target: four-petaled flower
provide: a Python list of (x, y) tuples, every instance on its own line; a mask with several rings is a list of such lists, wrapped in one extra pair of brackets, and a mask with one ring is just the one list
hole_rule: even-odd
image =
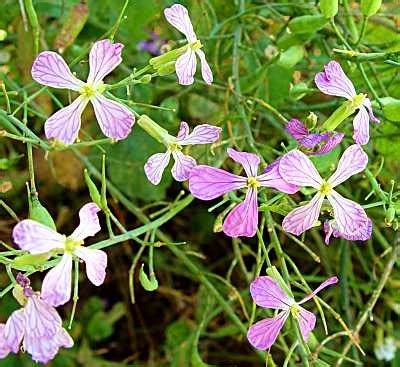
[(310, 332), (315, 328), (316, 320), (316, 316), (311, 312), (306, 310), (300, 305), (311, 299), (319, 292), (326, 287), (337, 283), (339, 279), (335, 276), (330, 278), (325, 281), (310, 294), (299, 302), (297, 302), (291, 297), (281, 288), (276, 280), (269, 276), (259, 276), (250, 284), (250, 290), (253, 300), (258, 306), (281, 311), (275, 317), (267, 318), (256, 323), (249, 328), (247, 335), (249, 341), (256, 349), (265, 350), (271, 347), (274, 343), (279, 333), (290, 314), (297, 320), (303, 339), (307, 342)]
[(202, 200), (212, 200), (229, 192), (245, 188), (247, 189), (245, 200), (234, 208), (226, 217), (223, 224), (223, 230), (226, 235), (233, 237), (237, 237), (242, 236), (251, 237), (255, 235), (258, 225), (258, 187), (270, 187), (286, 193), (294, 193), (298, 190), (298, 186), (286, 182), (279, 173), (277, 160), (269, 165), (261, 175), (258, 175), (258, 167), (260, 163), (260, 158), (255, 154), (244, 152), (239, 152), (233, 149), (229, 148), (227, 152), (230, 158), (243, 166), (247, 177), (235, 175), (221, 169), (204, 165), (200, 165), (192, 169), (189, 180), (189, 188), (193, 196)]
[(80, 94), (70, 105), (61, 109), (52, 115), (45, 123), (45, 134), (48, 139), (56, 139), (66, 144), (71, 144), (77, 139), (81, 123), (81, 115), (88, 102), (92, 103), (97, 120), (104, 135), (113, 139), (118, 140), (126, 138), (130, 132), (135, 120), (132, 112), (123, 105), (103, 96), (105, 86), (102, 80), (122, 62), (121, 53), (124, 46), (118, 42), (114, 44), (106, 39), (93, 44), (89, 57), (90, 72), (86, 83), (76, 78), (71, 72), (63, 58), (55, 52), (47, 51), (40, 53), (34, 61), (31, 72), (33, 79), (39, 83), (50, 87), (74, 90)]
[[(60, 347), (71, 348), (73, 345), (73, 341), (68, 333), (62, 326), (62, 321), (55, 308), (43, 300), (39, 292), (35, 292), (29, 287), (29, 281), (25, 286), (17, 285), (21, 294), (17, 299), (22, 303), (23, 308), (13, 312), (5, 324), (0, 324), (0, 358), (4, 358), (11, 352), (18, 353), (22, 341), (23, 350), (29, 353), (34, 361), (46, 364), (55, 357)], [(18, 274), (17, 281), (22, 277), (22, 274)]]
[(164, 171), (169, 163), (171, 155), (174, 157), (175, 162), (171, 171), (175, 180), (180, 181), (186, 181), (189, 177), (191, 171), (196, 165), (195, 159), (190, 156), (186, 155), (181, 152), (183, 146), (213, 143), (219, 139), (221, 128), (207, 124), (202, 124), (195, 127), (191, 133), (189, 133), (189, 127), (187, 123), (182, 120), (178, 134), (176, 138), (169, 135), (164, 135), (163, 139), (168, 151), (164, 153), (157, 153), (149, 157), (144, 167), (146, 175), (150, 182), (156, 185), (160, 183)]
[(349, 240), (366, 240), (370, 238), (372, 229), (372, 222), (367, 216), (363, 208), (359, 204), (345, 198), (332, 188), (342, 183), (355, 174), (363, 171), (368, 163), (368, 156), (359, 145), (355, 144), (347, 148), (340, 159), (336, 170), (328, 180), (323, 180), (309, 158), (303, 153), (298, 150), (293, 150), (286, 154), (280, 159), (279, 166), (279, 171), (282, 176), (289, 183), (303, 187), (310, 187), (314, 188), (318, 191), (309, 203), (293, 210), (284, 218), (282, 226), (285, 231), (298, 235), (314, 226), (319, 216), (322, 205), (326, 196), (333, 209), (333, 228), (335, 229), (334, 236), (340, 236)]
[(28, 219), (20, 222), (13, 228), (13, 240), (20, 248), (34, 254), (38, 254), (53, 251), (61, 251), (63, 255), (59, 263), (45, 275), (42, 286), (41, 296), (44, 301), (53, 306), (57, 306), (62, 305), (69, 301), (71, 294), (72, 263), (75, 256), (83, 260), (86, 264), (86, 273), (90, 281), (97, 286), (101, 285), (104, 281), (106, 273), (107, 260), (107, 256), (105, 252), (100, 250), (87, 248), (82, 245), (87, 237), (93, 236), (101, 230), (97, 214), (101, 209), (94, 203), (88, 203), (81, 208), (79, 212), (80, 224), (71, 235), (67, 237), (33, 220)]
[(353, 125), (354, 129), (353, 138), (357, 144), (363, 145), (368, 143), (369, 139), (369, 120), (377, 123), (381, 122), (375, 117), (373, 113), (370, 99), (364, 94), (357, 95), (353, 84), (346, 75), (337, 61), (331, 61), (324, 67), (324, 71), (319, 73), (315, 77), (315, 82), (318, 88), (324, 93), (330, 95), (343, 97), (353, 102), (359, 110), (359, 111), (353, 120)]
[(187, 9), (183, 6), (179, 4), (174, 4), (174, 5), (164, 10), (164, 14), (168, 22), (178, 30), (185, 35), (188, 42), (188, 47), (184, 54), (177, 59), (175, 66), (176, 73), (178, 78), (179, 84), (184, 85), (189, 85), (193, 83), (197, 65), (196, 54), (199, 57), (201, 65), (201, 73), (204, 80), (207, 84), (211, 84), (213, 80), (213, 75), (205, 56), (204, 52), (200, 49), (201, 45), (193, 29), (193, 26), (189, 17)]

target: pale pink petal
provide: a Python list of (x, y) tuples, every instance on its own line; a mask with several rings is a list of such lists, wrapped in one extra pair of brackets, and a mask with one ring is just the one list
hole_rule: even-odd
[(18, 353), (20, 345), (25, 333), (25, 316), (24, 309), (20, 309), (13, 312), (7, 321), (4, 327), (2, 335), (6, 343), (6, 347), (10, 349), (14, 353)]
[(73, 144), (77, 138), (81, 124), (81, 115), (88, 102), (84, 97), (80, 96), (69, 105), (59, 110), (47, 119), (44, 126), (47, 139), (55, 139), (67, 144)]
[(336, 132), (332, 132), (329, 134), (327, 139), (317, 151), (309, 153), (309, 154), (314, 155), (320, 155), (325, 154), (329, 152), (335, 148), (336, 146), (340, 144), (343, 139), (345, 135), (346, 134)]
[(187, 155), (184, 155), (182, 152), (178, 151), (173, 151), (172, 155), (173, 155), (175, 162), (171, 171), (173, 176), (176, 181), (185, 181), (189, 179), (192, 169), (196, 166), (196, 162), (195, 159)]
[(196, 50), (196, 54), (197, 54), (200, 60), (201, 66), (201, 72), (203, 80), (208, 84), (212, 84), (213, 80), (213, 75), (210, 67), (206, 59), (205, 54), (201, 49), (197, 49), (199, 50)]
[(104, 135), (115, 140), (121, 140), (126, 138), (129, 134), (135, 121), (135, 116), (128, 108), (121, 104), (107, 98), (100, 94), (98, 94), (93, 98), (91, 100), (95, 114), (100, 127)]
[(119, 65), (122, 61), (121, 53), (124, 45), (120, 43), (112, 43), (112, 41), (107, 39), (95, 42), (90, 52), (89, 57), (90, 72), (88, 78), (86, 82), (96, 84), (100, 82)]
[(368, 163), (368, 156), (361, 147), (360, 145), (355, 144), (350, 146), (345, 150), (340, 159), (336, 170), (330, 178), (329, 177), (328, 183), (334, 187), (340, 184), (345, 181), (352, 176), (363, 171), (366, 167)]
[(80, 209), (79, 213), (80, 223), (79, 225), (70, 236), (71, 237), (76, 240), (80, 240), (82, 241), (88, 237), (93, 236), (101, 230), (98, 216), (98, 212), (101, 210), (95, 203), (91, 202), (86, 204)]
[(317, 193), (309, 203), (303, 206), (293, 209), (284, 219), (282, 225), (283, 229), (287, 232), (291, 233), (295, 235), (299, 235), (314, 226), (318, 218), (324, 198), (324, 196), (318, 193)]
[(181, 121), (180, 127), (179, 131), (177, 135), (177, 139), (181, 141), (185, 139), (189, 134), (189, 126), (185, 121)]
[(192, 169), (189, 179), (189, 189), (193, 196), (202, 200), (211, 200), (223, 195), (223, 194), (246, 187), (247, 179), (244, 177), (238, 176), (221, 169), (204, 165), (199, 165)]
[(301, 186), (310, 186), (314, 188), (319, 189), (323, 181), (320, 175), (308, 157), (303, 153), (296, 149), (289, 152), (284, 155), (279, 161), (279, 172), (285, 181), (294, 185)]
[(256, 323), (250, 327), (247, 334), (247, 338), (251, 345), (256, 348), (261, 350), (265, 350), (271, 347), (277, 339), (278, 335), (287, 319), (290, 312), (284, 311), (274, 317), (262, 320)]
[(8, 346), (6, 342), (6, 340), (4, 336), (4, 330), (5, 326), (4, 324), (0, 324), (0, 359), (2, 359), (6, 357), (12, 350)]
[(300, 326), (300, 331), (305, 342), (306, 341), (307, 341), (309, 337), (310, 332), (315, 328), (316, 321), (316, 317), (312, 312), (308, 311), (301, 307), (300, 306), (300, 311), (298, 316), (299, 328)]
[(357, 203), (347, 199), (342, 196), (336, 191), (333, 190), (327, 197), (333, 208), (336, 227), (340, 236), (349, 240), (366, 240), (370, 238), (372, 231), (372, 222), (367, 216), (363, 208)]
[(229, 148), (228, 147), (227, 152), (228, 156), (236, 162), (242, 165), (248, 177), (253, 177), (257, 176), (258, 171), (258, 167), (260, 163), (260, 159), (256, 154), (245, 152), (236, 151), (235, 149)]
[(266, 167), (263, 174), (257, 176), (257, 179), (260, 184), (265, 187), (270, 187), (283, 192), (291, 194), (295, 193), (299, 190), (299, 186), (291, 184), (285, 181), (281, 175), (279, 171), (279, 158)]
[(174, 4), (172, 7), (164, 9), (164, 14), (168, 22), (178, 30), (183, 33), (189, 42), (195, 42), (197, 37), (194, 32), (193, 27), (186, 8), (180, 4)]
[(190, 134), (185, 136), (182, 140), (178, 137), (178, 144), (183, 146), (185, 145), (206, 144), (213, 143), (218, 140), (220, 136), (221, 129), (222, 128), (207, 124), (203, 124), (196, 126)]
[(324, 71), (319, 73), (315, 77), (315, 82), (319, 90), (324, 93), (330, 95), (336, 96), (340, 96), (348, 99), (352, 99), (356, 94), (356, 92), (353, 84), (346, 75), (338, 62), (335, 61), (331, 61), (324, 67)]
[(299, 141), (303, 139), (307, 136), (309, 135), (309, 131), (302, 122), (297, 119), (292, 119), (287, 122), (285, 129), (295, 140)]
[(242, 236), (247, 237), (253, 237), (256, 233), (258, 225), (258, 209), (257, 190), (250, 188), (247, 192), (245, 200), (241, 203), (235, 206), (227, 216), (223, 223), (223, 232), (227, 235), (231, 237), (238, 237)]
[(75, 77), (71, 72), (68, 66), (62, 57), (56, 53), (51, 51), (44, 51), (39, 54), (33, 63), (31, 71), (32, 78), (40, 84), (56, 88), (63, 88), (78, 91), (84, 86), (84, 83)]
[(368, 143), (369, 139), (369, 116), (368, 112), (364, 106), (361, 106), (358, 112), (354, 118), (353, 121), (353, 137), (354, 141), (358, 144), (364, 145)]
[(298, 304), (302, 304), (306, 302), (312, 298), (316, 296), (315, 295), (321, 291), (325, 288), (331, 285), (336, 284), (340, 281), (339, 280), (337, 276), (334, 276), (329, 278), (322, 283), (311, 293), (300, 301)]
[(70, 348), (74, 345), (74, 341), (73, 340), (67, 331), (63, 328), (61, 328), (55, 337), (56, 339), (56, 341), (60, 348), (61, 347)]
[(64, 248), (66, 237), (62, 235), (42, 224), (33, 220), (27, 219), (20, 222), (14, 227), (12, 236), (14, 243), (24, 250), (34, 254), (44, 253), (56, 249)]
[(375, 123), (380, 123), (380, 120), (374, 115), (371, 102), (369, 98), (365, 98), (363, 102), (363, 106), (367, 108), (370, 119), (372, 121)]
[(160, 183), (164, 170), (168, 166), (170, 159), (171, 154), (169, 150), (165, 153), (157, 153), (149, 157), (144, 167), (145, 173), (148, 179), (152, 184), (157, 185)]
[(184, 85), (189, 85), (193, 84), (194, 80), (194, 75), (196, 71), (196, 64), (197, 66), (196, 55), (195, 53), (190, 47), (185, 53), (178, 58), (175, 64), (175, 68), (178, 79), (179, 84)]
[(42, 286), (41, 295), (42, 299), (50, 305), (56, 307), (62, 305), (66, 303), (70, 300), (71, 296), (72, 270), (72, 256), (68, 253), (64, 253), (59, 263), (47, 273), (43, 281)]
[(294, 300), (285, 293), (279, 285), (276, 280), (269, 276), (258, 276), (250, 285), (250, 292), (254, 302), (261, 307), (274, 309), (287, 310), (294, 304)]
[(106, 275), (107, 259), (107, 254), (103, 251), (95, 249), (85, 248), (87, 247), (80, 246), (75, 249), (74, 254), (83, 260), (86, 264), (86, 272), (89, 279), (94, 285), (99, 286), (103, 283)]

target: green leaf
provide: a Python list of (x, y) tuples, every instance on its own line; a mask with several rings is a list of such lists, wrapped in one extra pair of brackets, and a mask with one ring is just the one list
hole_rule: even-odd
[(361, 4), (360, 7), (362, 14), (369, 17), (377, 13), (379, 10), (382, 4), (382, 0), (361, 0)]
[(290, 68), (294, 67), (297, 63), (303, 59), (304, 55), (304, 49), (302, 46), (297, 45), (293, 46), (292, 46), (280, 54), (279, 60), (278, 60), (277, 64), (282, 67), (290, 69)]
[(319, 5), (321, 12), (326, 18), (331, 18), (335, 16), (338, 12), (338, 0), (320, 0)]
[(392, 121), (400, 121), (400, 100), (390, 97), (385, 97), (380, 99), (380, 103), (381, 102), (383, 107), (382, 108), (384, 115), (386, 118)]
[(300, 16), (295, 18), (290, 21), (288, 26), (292, 33), (296, 34), (309, 33), (314, 33), (323, 28), (328, 22), (327, 18), (324, 15), (321, 14), (317, 15), (306, 15)]

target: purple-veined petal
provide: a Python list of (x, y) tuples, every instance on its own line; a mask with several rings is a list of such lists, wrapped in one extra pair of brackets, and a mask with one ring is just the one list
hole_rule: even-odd
[(84, 84), (81, 80), (77, 79), (71, 72), (68, 66), (62, 57), (56, 53), (51, 51), (44, 51), (39, 54), (33, 63), (31, 71), (32, 77), (35, 81), (43, 85), (58, 88), (71, 89), (69, 90), (79, 91)]
[(323, 181), (320, 175), (308, 157), (303, 153), (296, 149), (289, 152), (284, 155), (279, 161), (279, 172), (283, 179), (288, 182), (294, 185), (301, 186), (310, 186), (314, 188), (319, 189)]
[(33, 220), (27, 219), (20, 222), (14, 227), (12, 236), (14, 243), (24, 250), (34, 254), (44, 253), (59, 248), (64, 248), (66, 237), (62, 235), (42, 224)]
[(276, 316), (272, 318), (267, 318), (256, 323), (250, 327), (247, 334), (247, 338), (251, 345), (257, 349), (265, 350), (271, 347), (277, 339), (278, 335), (287, 319), (289, 315), (289, 311), (283, 311)]
[(0, 359), (2, 359), (6, 357), (11, 351), (11, 348), (8, 347), (4, 336), (4, 332), (5, 324), (0, 324)]
[(124, 45), (120, 43), (112, 43), (109, 39), (99, 41), (95, 42), (90, 52), (89, 57), (89, 61), (90, 69), (88, 78), (87, 82), (92, 84), (96, 84), (100, 82), (119, 65), (122, 61), (121, 53)]
[(232, 148), (228, 148), (227, 151), (228, 156), (236, 162), (242, 165), (248, 177), (253, 177), (257, 176), (258, 171), (258, 167), (260, 163), (260, 159), (256, 154), (245, 152), (236, 151), (236, 150)]
[(285, 129), (295, 140), (299, 141), (306, 137), (308, 134), (309, 136), (309, 131), (302, 122), (297, 119), (292, 119), (287, 122)]
[(291, 233), (295, 235), (299, 235), (309, 229), (313, 227), (318, 218), (324, 198), (325, 197), (318, 192), (309, 203), (303, 206), (294, 209), (289, 213), (287, 215), (282, 222), (282, 226), (285, 231)]
[(299, 190), (299, 186), (294, 185), (287, 182), (283, 179), (279, 171), (279, 158), (266, 167), (263, 174), (257, 176), (257, 180), (262, 186), (266, 187), (270, 187), (283, 192), (291, 194), (295, 193)]
[(177, 143), (182, 146), (186, 145), (205, 144), (213, 143), (219, 139), (220, 133), (222, 128), (207, 124), (202, 124), (197, 126), (196, 126), (190, 134), (186, 136), (182, 139), (178, 139)]
[(308, 149), (312, 149), (316, 146), (329, 138), (329, 133), (320, 133), (322, 134), (315, 133), (311, 133), (306, 136), (303, 139), (299, 140), (299, 144), (304, 147)]
[(71, 103), (71, 104), (57, 111), (47, 119), (44, 126), (47, 139), (55, 139), (67, 144), (72, 144), (78, 137), (79, 130), (81, 125), (81, 115), (87, 104), (88, 100), (80, 96)]
[(7, 321), (4, 327), (2, 335), (6, 343), (5, 347), (9, 348), (13, 353), (17, 353), (19, 349), (20, 345), (25, 333), (25, 314), (24, 309), (20, 309), (13, 312)]
[(335, 224), (335, 220), (327, 220), (324, 222), (323, 229), (325, 233), (325, 237), (324, 241), (326, 245), (329, 245), (330, 241), (330, 238), (332, 235), (337, 238), (339, 236), (336, 223)]
[(253, 300), (257, 305), (261, 307), (274, 309), (285, 310), (289, 310), (290, 306), (294, 304), (294, 300), (285, 293), (276, 280), (269, 276), (258, 276), (250, 285), (250, 292)]
[(160, 183), (164, 170), (168, 166), (170, 159), (171, 154), (169, 150), (164, 153), (157, 153), (149, 157), (144, 167), (145, 173), (148, 179), (152, 184), (157, 185)]
[(71, 296), (72, 268), (72, 256), (68, 253), (64, 253), (59, 263), (47, 273), (43, 281), (42, 285), (41, 296), (44, 301), (50, 305), (56, 307), (62, 305), (66, 303), (70, 300)]
[(329, 136), (325, 142), (317, 151), (309, 153), (312, 155), (320, 155), (325, 154), (329, 152), (335, 148), (338, 144), (340, 144), (343, 139), (345, 135), (343, 133), (333, 132), (329, 135)]
[(368, 162), (368, 156), (361, 147), (360, 145), (355, 144), (350, 146), (345, 150), (340, 159), (336, 170), (333, 174), (328, 180), (328, 183), (333, 187), (334, 187), (342, 183), (352, 176), (363, 171), (366, 167)]
[(56, 340), (57, 344), (61, 347), (70, 348), (74, 345), (74, 341), (73, 340), (67, 331), (63, 328), (62, 327), (56, 335)]
[(327, 197), (334, 211), (334, 217), (338, 232), (342, 238), (350, 240), (366, 240), (371, 237), (372, 229), (372, 221), (367, 216), (363, 208), (359, 204), (343, 197), (333, 189)]
[(176, 181), (180, 181), (180, 182), (188, 180), (190, 176), (190, 174), (192, 170), (196, 165), (196, 163), (195, 159), (190, 156), (184, 154), (180, 151), (173, 151), (172, 153), (174, 160), (175, 161), (171, 171), (173, 176)]
[(315, 328), (316, 320), (316, 316), (311, 312), (301, 307), (298, 316), (298, 320), (300, 331), (305, 342), (306, 341), (307, 341), (309, 337), (310, 332)]
[(356, 92), (353, 84), (344, 72), (339, 63), (335, 61), (331, 61), (326, 65), (324, 67), (324, 71), (319, 73), (315, 77), (315, 82), (319, 90), (324, 93), (330, 95), (343, 97), (348, 99), (352, 99), (356, 94)]
[(189, 126), (185, 121), (181, 121), (179, 131), (177, 135), (177, 139), (180, 141), (184, 140), (189, 134)]
[(246, 194), (245, 200), (241, 203), (235, 206), (226, 217), (223, 223), (223, 232), (227, 235), (231, 237), (253, 237), (256, 233), (258, 225), (258, 208), (257, 189), (249, 188)]
[(88, 237), (93, 236), (101, 230), (98, 216), (98, 212), (101, 210), (95, 203), (91, 202), (86, 204), (80, 209), (79, 213), (80, 223), (79, 225), (70, 236), (74, 239), (83, 241)]
[(196, 54), (197, 54), (200, 60), (201, 66), (201, 72), (203, 80), (208, 84), (212, 84), (213, 80), (213, 75), (210, 67), (206, 59), (205, 53), (200, 49), (196, 50)]
[(340, 281), (339, 280), (337, 276), (334, 276), (329, 278), (322, 283), (311, 293), (301, 300), (298, 304), (302, 304), (306, 302), (312, 298), (321, 291), (325, 288), (331, 285), (336, 284)]
[(364, 145), (368, 143), (369, 139), (369, 115), (367, 110), (364, 106), (360, 106), (358, 113), (356, 115), (353, 120), (353, 137), (354, 141), (358, 144)]
[(93, 98), (91, 100), (95, 114), (100, 127), (104, 135), (115, 140), (121, 140), (126, 138), (129, 134), (135, 121), (135, 117), (131, 111), (123, 105), (107, 98), (100, 94), (98, 94)]
[(189, 42), (194, 42), (197, 38), (194, 32), (192, 24), (187, 10), (183, 5), (179, 4), (174, 4), (169, 8), (165, 8), (164, 13), (166, 19), (169, 23), (182, 33), (183, 33)]
[(202, 200), (212, 200), (226, 193), (246, 187), (247, 181), (245, 177), (235, 175), (221, 169), (204, 165), (199, 165), (192, 169), (189, 179), (189, 189), (193, 196)]
[(74, 254), (83, 260), (86, 264), (86, 271), (88, 278), (94, 285), (99, 286), (103, 283), (106, 275), (107, 259), (107, 254), (103, 251), (96, 249), (92, 249), (80, 246), (75, 249)]
[(185, 53), (178, 58), (175, 64), (175, 68), (178, 79), (179, 84), (184, 85), (189, 85), (193, 84), (194, 80), (194, 75), (196, 71), (196, 64), (197, 66), (196, 55), (195, 53), (190, 47)]
[(363, 105), (368, 111), (369, 116), (371, 121), (373, 121), (375, 123), (380, 123), (380, 120), (374, 115), (371, 102), (369, 98), (366, 97), (363, 102)]

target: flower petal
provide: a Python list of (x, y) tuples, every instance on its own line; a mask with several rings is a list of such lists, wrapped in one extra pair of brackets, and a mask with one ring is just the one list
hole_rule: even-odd
[(89, 57), (89, 61), (90, 69), (88, 78), (87, 82), (92, 84), (96, 84), (100, 82), (119, 65), (122, 61), (121, 53), (124, 45), (120, 43), (112, 43), (112, 41), (107, 39), (95, 42), (90, 52)]
[(20, 309), (13, 312), (9, 318), (6, 323), (3, 330), (3, 336), (5, 340), (7, 346), (13, 353), (17, 353), (19, 349), (20, 345), (25, 333), (25, 316), (24, 309)]
[(315, 328), (316, 320), (316, 316), (311, 312), (301, 307), (300, 310), (299, 314), (298, 319), (300, 330), (301, 333), (304, 340), (305, 341), (307, 341), (309, 337), (310, 332)]
[(44, 126), (47, 139), (55, 139), (67, 144), (72, 144), (78, 137), (79, 130), (81, 125), (81, 115), (86, 106), (88, 101), (81, 96), (80, 96), (69, 105), (59, 110), (47, 119)]
[(245, 187), (247, 181), (245, 177), (238, 176), (221, 169), (204, 165), (200, 165), (193, 168), (190, 174), (189, 181), (189, 189), (193, 196), (202, 200), (211, 200), (223, 195), (224, 194)]
[(299, 141), (306, 137), (308, 134), (309, 136), (309, 131), (302, 122), (297, 119), (292, 119), (287, 122), (285, 129), (295, 140)]
[(258, 276), (250, 285), (250, 292), (253, 300), (257, 305), (261, 307), (275, 309), (284, 310), (288, 310), (295, 301), (285, 293), (276, 280), (269, 276)]
[(369, 98), (365, 98), (363, 102), (363, 105), (368, 111), (369, 116), (371, 121), (373, 121), (375, 123), (380, 123), (380, 120), (374, 115), (371, 102)]
[(314, 188), (319, 189), (323, 181), (320, 175), (308, 157), (303, 153), (296, 149), (291, 151), (287, 153), (280, 159), (279, 164), (279, 172), (282, 177), (289, 183), (299, 186), (310, 186)]
[(95, 249), (86, 248), (86, 247), (81, 246), (75, 249), (74, 254), (83, 260), (86, 264), (86, 271), (88, 278), (94, 285), (99, 286), (103, 283), (106, 275), (107, 259), (107, 254), (103, 251)]
[(177, 139), (181, 141), (185, 139), (189, 134), (189, 126), (185, 121), (181, 121), (180, 126), (180, 127), (179, 131), (177, 135)]
[(189, 85), (193, 84), (194, 80), (194, 75), (196, 71), (196, 64), (197, 66), (196, 55), (195, 53), (190, 47), (185, 53), (178, 58), (175, 64), (175, 68), (178, 79), (179, 84), (184, 85)]
[(145, 173), (148, 179), (152, 184), (157, 185), (160, 183), (164, 170), (168, 166), (170, 159), (171, 154), (169, 150), (164, 153), (157, 153), (149, 157), (144, 167)]
[(263, 174), (257, 176), (257, 179), (260, 184), (265, 187), (270, 187), (283, 192), (291, 194), (295, 193), (299, 190), (299, 186), (294, 185), (289, 183), (284, 180), (279, 171), (279, 158), (266, 167)]
[(222, 128), (207, 124), (203, 124), (196, 126), (190, 134), (185, 136), (182, 140), (178, 138), (178, 144), (183, 146), (185, 145), (206, 144), (213, 143), (218, 140), (220, 136), (221, 129)]
[(201, 72), (203, 80), (208, 84), (212, 84), (213, 80), (213, 75), (210, 67), (206, 59), (205, 54), (201, 49), (197, 49), (199, 50), (196, 50), (196, 54), (197, 54), (200, 60), (201, 66)]
[(188, 10), (184, 6), (180, 4), (174, 4), (172, 7), (164, 9), (164, 14), (168, 22), (178, 30), (183, 33), (189, 42), (194, 42), (197, 38), (194, 32), (192, 24), (188, 14)]
[(256, 233), (258, 225), (258, 209), (257, 190), (250, 188), (247, 192), (245, 199), (243, 202), (235, 206), (230, 212), (225, 219), (223, 223), (223, 232), (227, 235), (231, 237), (238, 237), (242, 236), (247, 237), (253, 237)]
[(83, 82), (75, 77), (71, 72), (68, 66), (62, 57), (56, 53), (51, 51), (44, 51), (39, 54), (33, 63), (31, 71), (32, 78), (37, 82), (44, 85), (56, 88), (63, 88), (78, 91), (84, 86)]
[(64, 248), (66, 237), (62, 235), (42, 224), (33, 220), (27, 219), (20, 222), (14, 227), (12, 236), (14, 243), (24, 250), (34, 254), (44, 253), (57, 248)]
[(329, 136), (325, 142), (319, 149), (314, 152), (309, 153), (312, 155), (320, 155), (325, 154), (329, 152), (335, 148), (338, 144), (340, 144), (344, 137), (344, 133), (332, 132)]
[(364, 145), (368, 143), (369, 139), (369, 116), (368, 112), (364, 106), (361, 106), (358, 112), (354, 118), (353, 121), (353, 137), (354, 141), (358, 144)]
[(283, 219), (282, 226), (285, 231), (291, 233), (295, 235), (299, 235), (309, 229), (313, 227), (318, 218), (324, 198), (324, 196), (318, 193), (317, 193), (309, 203), (303, 206), (294, 209)]
[(227, 152), (228, 156), (236, 162), (242, 165), (248, 177), (253, 177), (257, 176), (258, 171), (258, 167), (260, 163), (260, 159), (256, 154), (245, 152), (236, 151), (235, 149), (229, 148), (228, 147)]
[(340, 96), (348, 99), (352, 99), (356, 94), (356, 92), (353, 84), (344, 72), (339, 63), (335, 61), (331, 61), (324, 67), (324, 71), (319, 73), (315, 77), (315, 82), (319, 90), (324, 93), (330, 95), (336, 96)]
[(121, 140), (126, 138), (129, 134), (135, 121), (135, 116), (130, 110), (123, 105), (107, 98), (100, 94), (98, 94), (93, 98), (91, 100), (95, 114), (100, 127), (104, 135), (115, 140)]
[(68, 253), (64, 253), (59, 263), (47, 273), (43, 281), (42, 285), (41, 296), (44, 301), (50, 305), (56, 307), (62, 305), (66, 303), (70, 300), (71, 296), (72, 270), (72, 256)]
[(173, 155), (175, 162), (171, 171), (173, 176), (176, 181), (185, 181), (189, 179), (191, 171), (196, 165), (196, 163), (195, 159), (190, 156), (186, 155), (179, 151), (173, 151), (172, 155)]
[(363, 171), (366, 167), (368, 162), (368, 156), (360, 146), (355, 144), (350, 146), (345, 150), (340, 159), (336, 170), (330, 178), (329, 177), (328, 183), (334, 187), (342, 183), (352, 176)]
[(91, 202), (86, 204), (80, 209), (79, 213), (80, 223), (79, 225), (70, 236), (71, 237), (77, 240), (84, 240), (88, 237), (93, 236), (101, 230), (99, 221), (98, 214), (101, 210), (95, 203)]
[(4, 336), (4, 330), (5, 326), (4, 324), (0, 324), (0, 359), (2, 359), (6, 357), (11, 351), (11, 348), (9, 348), (6, 342), (6, 340)]
[(287, 319), (289, 315), (289, 312), (283, 311), (276, 316), (272, 318), (267, 318), (256, 323), (250, 327), (247, 334), (247, 338), (251, 345), (257, 349), (265, 350), (271, 347), (277, 339), (278, 335)]
[(342, 196), (336, 191), (333, 190), (327, 197), (333, 208), (335, 222), (338, 233), (342, 237), (349, 240), (366, 240), (371, 237), (372, 229), (372, 221), (367, 216), (363, 208), (357, 203), (347, 199)]
[(312, 298), (321, 291), (325, 288), (331, 285), (336, 284), (340, 281), (339, 280), (337, 276), (334, 276), (329, 278), (322, 283), (311, 293), (300, 301), (298, 304), (302, 304), (306, 302)]

